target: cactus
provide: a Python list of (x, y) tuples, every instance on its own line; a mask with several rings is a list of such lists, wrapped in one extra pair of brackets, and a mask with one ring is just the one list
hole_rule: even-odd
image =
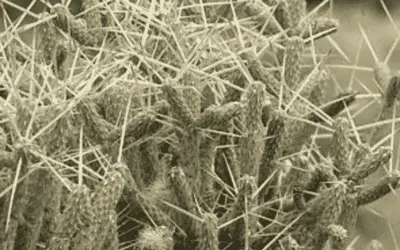
[[(357, 209), (381, 198), (399, 186), (400, 176), (393, 170), (374, 186), (364, 186), (365, 179), (390, 163), (393, 153), (391, 148), (371, 144), (379, 138), (375, 128), (367, 134), (353, 129), (351, 113), (348, 109), (360, 95), (353, 91), (337, 93), (337, 98), (329, 100), (326, 96), (330, 74), (320, 55), (311, 70), (305, 67), (305, 55), (315, 48), (309, 44), (339, 29), (336, 19), (307, 14), (305, 0), (200, 1), (194, 0), (172, 1), (141, 1), (137, 2), (82, 0), (82, 13), (74, 16), (65, 5), (48, 5), (48, 11), (37, 16), (38, 33), (36, 51), (27, 49), (14, 38), (5, 44), (7, 51), (0, 61), (7, 96), (0, 99), (0, 154), (2, 161), (0, 168), (0, 236), (1, 249), (26, 249), (71, 250), (134, 249), (141, 250), (208, 249), (212, 250), (321, 249), (328, 245), (335, 249), (345, 249), (357, 216)], [(380, 64), (375, 68), (375, 77), (384, 90), (381, 96), (383, 107), (376, 121), (386, 121), (394, 116), (399, 96), (399, 78)], [(326, 130), (331, 136), (329, 153), (325, 153), (315, 146), (314, 136), (320, 130)], [(368, 249), (381, 249), (380, 242), (372, 241)]]

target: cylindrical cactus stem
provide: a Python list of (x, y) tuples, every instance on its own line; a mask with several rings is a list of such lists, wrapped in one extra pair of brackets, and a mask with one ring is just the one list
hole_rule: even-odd
[(390, 149), (386, 148), (379, 148), (378, 151), (373, 154), (368, 158), (363, 161), (357, 166), (356, 166), (350, 171), (348, 175), (345, 176), (346, 179), (358, 182), (365, 178), (376, 171), (388, 162), (392, 156), (392, 153)]
[(239, 164), (241, 167), (243, 175), (255, 176), (256, 183), (258, 181), (259, 166), (264, 149), (263, 134), (264, 127), (262, 121), (262, 111), (264, 99), (266, 95), (265, 88), (263, 84), (259, 82), (255, 82), (247, 87), (246, 92), (244, 97), (245, 107), (243, 111), (244, 134), (239, 139), (237, 152)]
[[(172, 201), (179, 209), (171, 208), (170, 212), (172, 220), (178, 224), (180, 228), (182, 228), (189, 239), (193, 239), (195, 234), (195, 227), (196, 220), (186, 214), (187, 213), (196, 216), (198, 213), (195, 202), (193, 198), (193, 184), (189, 182), (189, 180), (185, 173), (183, 169), (179, 167), (173, 167), (169, 173), (169, 185), (171, 192), (172, 197), (173, 197)], [(182, 212), (182, 210), (186, 212)]]
[(329, 76), (326, 70), (323, 69), (321, 70), (317, 68), (316, 67), (304, 81), (308, 80), (308, 82), (305, 88), (302, 92), (303, 93), (302, 95), (306, 97), (312, 103), (316, 106), (318, 107), (324, 103), (326, 99), (326, 91), (329, 78), (328, 79)]
[(109, 137), (110, 132), (114, 126), (109, 123), (100, 116), (96, 109), (96, 106), (89, 100), (83, 100), (77, 105), (76, 109), (79, 111), (81, 120), (76, 122), (83, 122), (83, 130), (86, 136), (95, 143), (101, 145), (103, 144), (105, 140)]
[(231, 186), (240, 178), (241, 169), (238, 163), (236, 149), (232, 146), (235, 145), (233, 136), (230, 136), (229, 133), (233, 133), (233, 121), (223, 130), (226, 134), (221, 136), (219, 142), (219, 146), (217, 148), (215, 159), (215, 171), (221, 178), (224, 182)]
[(92, 201), (93, 211), (98, 219), (106, 217), (110, 212), (110, 211), (114, 210), (121, 196), (123, 190), (125, 186), (125, 182), (124, 178), (122, 174), (126, 171), (126, 165), (121, 163), (117, 163), (112, 165), (106, 175), (102, 183), (97, 187), (92, 196)]
[(170, 83), (165, 83), (161, 87), (167, 101), (171, 107), (171, 111), (175, 116), (183, 125), (187, 126), (191, 126), (194, 122), (194, 115), (191, 109), (186, 102), (186, 101), (181, 90), (177, 88), (177, 86)]
[(140, 156), (140, 167), (141, 177), (145, 185), (148, 185), (154, 181), (161, 176), (162, 172), (160, 163), (159, 158), (159, 149), (157, 143), (154, 139), (150, 139), (146, 141), (139, 146)]
[(7, 134), (6, 130), (2, 127), (0, 125), (0, 151), (4, 151), (6, 150), (7, 142), (8, 138), (7, 140)]
[(246, 129), (250, 132), (259, 132), (262, 128), (262, 122), (261, 120), (263, 104), (264, 104), (266, 96), (265, 85), (258, 81), (257, 81), (247, 86), (245, 94), (243, 98), (244, 106), (243, 114), (244, 118), (244, 125)]
[(356, 199), (358, 206), (360, 206), (368, 204), (375, 201), (389, 193), (391, 191), (399, 187), (400, 181), (400, 174), (396, 173), (389, 176), (385, 177), (377, 184), (371, 188), (362, 191), (357, 195)]
[(230, 211), (221, 218), (221, 221), (226, 222), (231, 222), (226, 228), (221, 229), (225, 233), (230, 234), (230, 238), (235, 235), (235, 237), (231, 239), (233, 244), (242, 248), (251, 244), (251, 240), (249, 236), (254, 233), (257, 228), (257, 224), (258, 218), (250, 214), (251, 210), (255, 208), (258, 202), (257, 197), (252, 196), (256, 190), (256, 183), (254, 177), (248, 175), (244, 175), (239, 181), (238, 186), (238, 192), (235, 203), (234, 203), (231, 211)]
[(192, 112), (193, 116), (195, 117), (199, 115), (200, 114), (201, 104), (201, 93), (199, 89), (198, 90), (198, 86), (200, 82), (200, 78), (195, 74), (191, 72), (185, 72), (180, 81), (183, 88), (182, 91), (186, 103)]
[[(356, 193), (354, 194), (348, 194), (348, 197), (344, 203), (342, 208), (342, 212), (338, 220), (338, 224), (342, 226), (345, 230), (349, 231), (353, 230), (356, 223), (358, 210), (357, 211), (358, 206), (357, 201), (357, 195)], [(332, 247), (335, 249), (341, 249), (345, 248), (347, 244), (347, 240), (342, 238), (343, 237), (333, 237), (332, 242)]]
[(343, 204), (347, 201), (348, 197), (349, 191), (347, 183), (339, 182), (318, 197), (310, 201), (310, 205), (307, 206), (307, 210), (310, 214), (318, 217), (315, 227), (315, 236), (306, 241), (309, 243), (305, 244), (312, 249), (322, 249), (331, 235), (332, 231), (332, 225), (336, 225), (343, 211)]
[(165, 226), (159, 226), (154, 228), (146, 227), (140, 231), (137, 241), (135, 244), (135, 250), (173, 250), (174, 243), (173, 238), (173, 231)]
[[(43, 150), (49, 154), (55, 154), (59, 152), (65, 152), (66, 148), (71, 147), (76, 141), (76, 128), (73, 123), (73, 111), (71, 110), (57, 120), (54, 125), (49, 128), (45, 130), (41, 136), (40, 142), (40, 146)], [(61, 106), (55, 106), (50, 108), (43, 111), (43, 114), (45, 118), (41, 123), (41, 127), (46, 126), (50, 122), (57, 118), (65, 107)], [(59, 136), (62, 134), (64, 136)]]
[(271, 114), (273, 111), (273, 106), (271, 100), (268, 98), (267, 97), (264, 101), (262, 109), (262, 115), (261, 119), (264, 127), (266, 127), (268, 123), (269, 119), (270, 121)]
[(291, 29), (296, 28), (299, 24), (300, 26), (300, 22), (306, 15), (306, 1), (304, 0), (278, 0), (278, 5), (275, 12), (275, 16), (277, 20), (281, 25), (283, 29)]
[(199, 128), (208, 128), (210, 129), (221, 130), (228, 125), (226, 124), (234, 118), (238, 117), (242, 110), (244, 106), (239, 102), (231, 102), (226, 104), (219, 106), (214, 105), (210, 106), (203, 111), (195, 120), (194, 125)]
[[(307, 22), (301, 27), (300, 26), (300, 31), (296, 32), (297, 33), (301, 33), (303, 38), (304, 39), (306, 44), (310, 44), (312, 40), (316, 40), (336, 32), (338, 29), (339, 25), (339, 21), (336, 19), (331, 18), (327, 17), (319, 17), (311, 20)], [(310, 33), (310, 28), (308, 27), (311, 27), (311, 31)]]
[[(135, 141), (140, 139), (147, 135), (151, 135), (157, 132), (163, 125), (158, 121), (159, 117), (158, 116), (166, 115), (170, 107), (166, 101), (162, 100), (153, 105), (150, 110), (144, 110), (136, 114), (128, 123), (125, 130), (125, 136), (126, 140), (131, 140)], [(117, 128), (110, 133), (107, 139), (108, 141), (113, 142), (117, 140), (121, 137), (122, 129), (124, 128)]]
[[(44, 215), (42, 228), (41, 232), (41, 236), (44, 240), (44, 245), (49, 245), (51, 239), (56, 233), (57, 224), (57, 220), (60, 216), (61, 210), (61, 202), (63, 201), (63, 197), (62, 193), (63, 189), (63, 185), (54, 175), (49, 186), (52, 191), (49, 199), (45, 205), (44, 211), (45, 211)], [(66, 242), (62, 241), (60, 238), (61, 242)], [(68, 243), (69, 245), (69, 240)]]
[(315, 134), (316, 126), (313, 124), (308, 122), (301, 119), (296, 119), (296, 117), (285, 118), (285, 127), (283, 135), (282, 146), (283, 151), (282, 155), (285, 156), (290, 155), (294, 153), (299, 152), (310, 137), (314, 132)]
[(310, 165), (310, 163), (306, 157), (302, 155), (295, 156), (290, 160), (286, 160), (284, 161), (286, 169), (283, 170), (285, 173), (282, 180), (282, 193), (290, 192), (293, 187), (297, 186), (299, 190), (303, 190), (312, 179), (312, 173), (314, 170)]
[(97, 224), (93, 224), (88, 227), (84, 228), (81, 230), (75, 235), (73, 237), (70, 242), (71, 244), (71, 249), (76, 249), (89, 250), (94, 249), (94, 247), (96, 240), (96, 235), (98, 232), (98, 226)]
[(20, 236), (17, 243), (15, 247), (19, 249), (35, 249), (37, 244), (38, 244), (41, 232), (43, 229), (42, 225), (44, 220), (45, 212), (46, 205), (51, 201), (53, 193), (48, 191), (53, 189), (55, 183), (53, 179), (52, 173), (46, 169), (40, 169), (30, 175), (28, 186), (26, 209), (27, 212), (24, 213), (24, 218), (26, 223), (22, 223), (20, 226), (20, 230), (24, 230), (24, 234)]
[(349, 173), (351, 164), (350, 159), (351, 147), (349, 135), (349, 131), (350, 127), (349, 123), (346, 118), (337, 118), (334, 123), (334, 127), (335, 131), (332, 137), (330, 145), (330, 155), (333, 160), (333, 164), (336, 170), (338, 176), (346, 175)]
[[(305, 189), (312, 192), (318, 192), (322, 184), (326, 182), (330, 183), (334, 182), (338, 180), (336, 175), (334, 174), (334, 170), (330, 161), (326, 161), (328, 162), (322, 162), (318, 163), (315, 167), (315, 169), (312, 174), (312, 176)], [(307, 195), (308, 198), (311, 195)]]
[(73, 238), (73, 244), (76, 249), (101, 249), (108, 234), (110, 226), (112, 225), (112, 221), (110, 221), (110, 216), (112, 216), (117, 203), (121, 196), (125, 183), (122, 175), (120, 171), (124, 171), (126, 167), (124, 164), (118, 163), (111, 166), (103, 181), (96, 189), (92, 195), (91, 202), (93, 213), (95, 217), (90, 225), (82, 230)]
[[(199, 181), (201, 174), (200, 160), (199, 158), (200, 154), (201, 132), (195, 127), (196, 117), (200, 113), (201, 103), (199, 94), (194, 87), (194, 80), (192, 79), (193, 75), (188, 75), (184, 78), (189, 81), (190, 88), (182, 90), (178, 88), (179, 86), (184, 88), (186, 86), (180, 85), (175, 85), (167, 81), (161, 88), (164, 94), (166, 100), (170, 106), (170, 111), (177, 120), (179, 128), (179, 124), (183, 128), (176, 131), (179, 135), (179, 142), (182, 149), (179, 153), (179, 164), (185, 167), (185, 173)], [(191, 188), (200, 188), (196, 182), (191, 185)], [(190, 95), (185, 97), (184, 93)], [(195, 98), (195, 100), (191, 100), (190, 98)]]
[(197, 193), (203, 200), (207, 206), (212, 207), (214, 202), (215, 202), (214, 197), (215, 193), (214, 187), (216, 176), (214, 165), (215, 156), (216, 150), (217, 144), (218, 146), (219, 137), (215, 138), (204, 138), (200, 146), (200, 166), (201, 168), (200, 173), (200, 177), (196, 186), (199, 187)]
[[(271, 118), (267, 126), (267, 138), (265, 141), (264, 151), (261, 160), (258, 177), (258, 186), (263, 185), (264, 181), (268, 180), (268, 178), (272, 178), (269, 183), (274, 183), (277, 178), (276, 177), (271, 177), (277, 169), (277, 160), (281, 157), (282, 151), (282, 143), (285, 127), (284, 119), (283, 115), (280, 111), (276, 111), (271, 114)], [(260, 197), (263, 197), (267, 192), (262, 192)], [(268, 190), (265, 187), (264, 190)]]
[(79, 186), (72, 186), (72, 192), (66, 202), (65, 207), (63, 212), (60, 216), (57, 222), (57, 227), (54, 235), (50, 241), (50, 249), (58, 249), (56, 244), (62, 241), (64, 245), (69, 245), (75, 234), (85, 228), (89, 228), (95, 219), (90, 198), (90, 194), (89, 189), (85, 186), (81, 185)]
[[(40, 59), (44, 61), (44, 63), (49, 64), (53, 62), (54, 64), (57, 60), (56, 59), (56, 49), (58, 41), (57, 38), (57, 31), (55, 26), (53, 22), (50, 20), (40, 25), (38, 35), (39, 33), (39, 38), (37, 44), (39, 52), (39, 55)], [(48, 18), (50, 16), (49, 13), (44, 12), (41, 16), (42, 19)]]
[(58, 15), (55, 20), (55, 25), (61, 29), (65, 32), (69, 33), (72, 37), (82, 45), (93, 46), (99, 45), (102, 41), (97, 37), (87, 32), (87, 25), (85, 20), (81, 19), (75, 19), (69, 11), (67, 7), (60, 4), (55, 4), (51, 9), (50, 13)]
[[(178, 89), (178, 86), (168, 82), (168, 81), (161, 87), (166, 99), (171, 107), (171, 112), (175, 117), (178, 121), (178, 127), (180, 123), (183, 127), (183, 131), (178, 131), (180, 139), (180, 145), (183, 150), (180, 151), (179, 158), (179, 164), (185, 167), (185, 172), (193, 178), (200, 177), (199, 155), (200, 155), (199, 149), (201, 140), (200, 132), (194, 127), (195, 117), (191, 107), (187, 104), (187, 100), (185, 98), (181, 89)], [(200, 109), (200, 102), (194, 106), (198, 105), (198, 109)], [(196, 186), (197, 183), (195, 183), (191, 186)]]
[(304, 49), (304, 40), (297, 36), (289, 38), (284, 44), (286, 48), (282, 51), (280, 51), (279, 58), (284, 67), (284, 78), (287, 86), (291, 89), (295, 90), (300, 86), (301, 76), (301, 70), (300, 66), (302, 65), (301, 61), (301, 57), (303, 53)]
[(239, 88), (243, 88), (247, 85), (247, 81), (241, 72), (235, 72), (233, 74), (233, 78), (232, 85), (236, 86), (237, 88), (230, 87), (226, 89), (228, 90), (224, 93), (223, 101), (222, 99), (222, 104), (227, 104), (227, 103), (239, 101), (242, 92)]
[(366, 144), (362, 144), (360, 145), (359, 145), (357, 150), (355, 151), (353, 156), (352, 159), (352, 167), (358, 166), (360, 164), (366, 159), (367, 159), (372, 156), (372, 153), (370, 147)]
[(169, 171), (170, 171), (172, 163), (173, 157), (173, 155), (169, 153), (167, 153), (162, 155), (159, 161), (160, 171), (157, 176), (159, 178), (163, 180), (167, 180)]
[(171, 190), (175, 196), (177, 198), (175, 202), (183, 209), (190, 212), (194, 212), (195, 206), (193, 199), (192, 189), (184, 172), (182, 168), (178, 167), (174, 167), (170, 170), (169, 175), (169, 183), (171, 187)]
[[(101, 108), (103, 117), (108, 121), (113, 124), (123, 124), (126, 111), (126, 109), (132, 110), (136, 104), (131, 96), (133, 91), (133, 83), (118, 82), (109, 84), (102, 90), (100, 95), (96, 97), (96, 102)], [(128, 112), (129, 118), (132, 119), (130, 115), (133, 112)], [(128, 103), (131, 99), (130, 107), (128, 107)]]
[[(240, 54), (241, 58), (247, 62), (247, 67), (251, 75), (255, 81), (259, 81), (263, 83), (265, 86), (265, 90), (272, 96), (276, 98), (279, 98), (279, 92), (281, 84), (273, 75), (274, 74), (269, 73), (266, 67), (264, 67), (262, 63), (255, 53), (250, 51), (251, 52), (247, 52)], [(286, 100), (286, 94), (285, 90), (283, 94), (284, 96), (284, 100)]]
[(336, 220), (340, 214), (339, 210), (341, 211), (342, 207), (341, 204), (345, 201), (348, 191), (348, 187), (347, 183), (341, 181), (337, 181), (333, 186), (328, 189), (324, 190), (320, 195), (314, 198), (307, 203), (307, 211), (312, 215), (316, 216), (321, 215), (321, 219), (320, 223), (324, 225), (328, 225), (337, 222), (333, 220)]
[(114, 249), (118, 250), (119, 249), (118, 244), (118, 236), (117, 227), (118, 229), (117, 222), (117, 215), (115, 210), (111, 210), (101, 223), (101, 224), (97, 225), (95, 237), (96, 240), (94, 241), (92, 245), (93, 245), (91, 249)]
[[(400, 76), (393, 76), (390, 80), (387, 86), (383, 96), (383, 105), (378, 116), (377, 115), (376, 121), (382, 121), (389, 118), (392, 118), (392, 114), (394, 106), (396, 105), (396, 101), (400, 99)], [(378, 127), (374, 127), (370, 132), (368, 135), (367, 142), (372, 142), (375, 138), (378, 132)]]
[[(25, 222), (24, 213), (26, 213), (27, 205), (29, 201), (29, 193), (30, 195), (29, 185), (30, 177), (16, 184), (17, 179), (27, 174), (28, 170), (25, 164), (29, 161), (27, 153), (26, 154), (25, 150), (22, 145), (21, 148), (17, 148), (19, 157), (24, 158), (19, 160), (18, 166), (13, 168), (17, 168), (12, 171), (12, 177), (13, 185), (16, 185), (15, 190), (11, 190), (7, 194), (3, 204), (0, 211), (1, 212), (0, 223), (0, 237), (5, 237), (0, 239), (1, 242), (10, 249), (18, 246), (22, 242), (13, 237), (18, 237), (17, 233), (17, 229)], [(17, 171), (20, 166), (21, 170)]]
[[(125, 176), (125, 178), (129, 178), (132, 179), (132, 184), (134, 188), (136, 188), (141, 189), (145, 187), (145, 182), (147, 181), (143, 178), (145, 169), (141, 167), (145, 165), (143, 165), (142, 162), (142, 154), (141, 149), (142, 149), (141, 145), (136, 145), (126, 149), (125, 149), (123, 158), (126, 163), (129, 170), (129, 176)], [(115, 155), (114, 154), (113, 160), (117, 160), (117, 156)]]
[(254, 17), (258, 23), (257, 28), (262, 31), (264, 35), (269, 36), (278, 33), (281, 29), (280, 25), (273, 15), (271, 11), (272, 8), (264, 3), (263, 2), (262, 0), (255, 0), (251, 1), (242, 1), (245, 3), (244, 12), (250, 17)]
[(200, 132), (195, 128), (188, 128), (185, 134), (180, 135), (180, 146), (182, 150), (179, 153), (179, 165), (182, 166), (185, 174), (186, 175), (195, 180), (189, 184), (192, 190), (199, 190), (199, 184), (198, 182), (201, 178), (202, 172), (200, 164), (200, 157), (201, 153), (200, 149), (201, 143), (201, 136)]
[[(391, 111), (391, 110), (395, 104), (396, 100), (398, 100), (400, 96), (400, 76), (393, 76), (390, 80), (385, 92), (384, 97), (384, 105), (382, 108), (382, 112), (385, 112)], [(380, 118), (381, 121), (382, 119), (384, 114), (382, 113)]]
[(305, 156), (304, 155), (300, 155), (298, 156), (293, 158), (293, 161), (294, 167), (291, 168), (291, 170), (288, 175), (291, 176), (288, 178), (290, 183), (295, 184), (300, 188), (305, 189), (312, 178), (312, 174), (315, 169), (310, 163), (309, 159)]
[(203, 221), (198, 225), (197, 233), (199, 236), (199, 242), (196, 248), (196, 250), (201, 250), (205, 249), (214, 250), (218, 250), (219, 248), (219, 238), (218, 219), (216, 215), (212, 213), (206, 213), (201, 217), (203, 217)]
[(305, 156), (299, 156), (294, 158), (293, 164), (289, 164), (290, 169), (284, 177), (283, 181), (280, 186), (281, 191), (283, 195), (288, 192), (293, 192), (293, 201), (296, 206), (300, 209), (305, 209), (305, 199), (303, 191), (306, 190), (307, 186), (313, 178), (312, 173), (313, 169), (309, 166), (309, 162)]
[(108, 223), (109, 223), (108, 228), (108, 232), (107, 232), (105, 240), (101, 250), (119, 250), (119, 240), (118, 233), (117, 216), (116, 211), (112, 211), (112, 214), (110, 215)]

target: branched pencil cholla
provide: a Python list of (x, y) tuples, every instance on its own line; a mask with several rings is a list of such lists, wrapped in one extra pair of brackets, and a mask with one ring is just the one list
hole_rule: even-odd
[[(82, 0), (83, 13), (74, 16), (64, 4), (51, 5), (39, 16), (26, 9), (24, 14), (38, 18), (33, 24), (21, 27), (4, 20), (10, 26), (2, 34), (2, 51), (0, 59), (1, 83), (6, 94), (1, 98), (0, 153), (2, 163), (0, 167), (0, 248), (4, 250), (21, 249), (77, 250), (136, 249), (140, 250), (207, 249), (249, 250), (322, 249), (346, 249), (357, 217), (357, 209), (384, 196), (399, 186), (400, 176), (391, 163), (393, 147), (384, 147), (394, 134), (381, 138), (373, 126), (371, 131), (361, 133), (354, 125), (352, 114), (349, 109), (361, 94), (351, 90), (339, 93), (332, 99), (326, 94), (330, 75), (324, 56), (315, 51), (314, 42), (336, 31), (340, 27), (336, 20), (315, 11), (307, 13), (305, 0), (218, 0), (112, 1)], [(376, 123), (392, 123), (400, 93), (400, 78), (378, 64), (376, 68), (376, 79), (382, 87), (382, 110)], [(364, 186), (366, 177), (387, 166), (388, 174), (376, 185)], [(322, 131), (331, 137), (331, 146), (328, 153), (321, 152), (315, 139)], [(16, 30), (35, 29), (35, 36), (31, 46), (22, 43)], [(314, 55), (314, 62), (310, 67), (305, 60), (308, 54)], [(378, 249), (381, 243), (372, 241), (369, 249)], [(2, 0), (1, 5), (12, 3)]]

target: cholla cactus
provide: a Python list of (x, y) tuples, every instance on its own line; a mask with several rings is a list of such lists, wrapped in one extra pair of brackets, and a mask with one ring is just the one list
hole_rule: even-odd
[[(393, 170), (375, 185), (363, 186), (367, 177), (389, 164), (393, 153), (391, 148), (370, 144), (378, 137), (375, 131), (359, 135), (349, 108), (359, 95), (352, 91), (337, 93), (337, 98), (329, 100), (326, 94), (330, 77), (329, 69), (320, 55), (315, 57), (316, 64), (310, 70), (304, 62), (315, 40), (337, 30), (339, 24), (334, 19), (307, 14), (305, 0), (201, 1), (109, 1), (83, 0), (81, 14), (73, 15), (65, 5), (49, 5), (49, 12), (38, 15), (39, 35), (35, 50), (25, 48), (15, 40), (16, 33), (3, 45), (7, 50), (0, 59), (0, 79), (9, 94), (0, 99), (0, 206), (1, 210), (0, 239), (1, 249), (98, 250), (114, 249), (161, 250), (187, 249), (232, 250), (300, 249), (321, 250), (329, 243), (332, 249), (345, 249), (357, 216), (357, 209), (382, 197), (399, 186), (400, 176)], [(399, 98), (399, 77), (378, 64), (375, 77), (384, 90), (381, 96), (383, 103), (382, 111), (377, 120), (384, 121), (394, 116)], [(322, 152), (312, 135), (322, 130), (328, 131), (331, 136), (329, 153)], [(379, 245), (371, 241), (370, 249), (379, 249)]]

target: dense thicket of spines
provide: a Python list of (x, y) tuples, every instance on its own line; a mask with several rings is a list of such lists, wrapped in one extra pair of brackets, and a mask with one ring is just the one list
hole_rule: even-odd
[[(339, 93), (332, 101), (326, 98), (329, 74), (319, 55), (312, 70), (303, 68), (304, 56), (313, 49), (310, 42), (337, 30), (338, 22), (327, 17), (307, 16), (305, 0), (229, 1), (171, 1), (109, 2), (93, 0), (83, 0), (81, 14), (74, 17), (64, 5), (49, 6), (51, 11), (42, 14), (35, 57), (21, 49), (17, 58), (22, 73), (8, 73), (6, 65), (1, 65), (1, 73), (14, 82), (6, 86), (8, 94), (1, 102), (0, 147), (0, 214), (0, 249), (35, 249), (40, 244), (49, 250), (102, 249), (172, 250), (177, 249), (258, 249), (322, 249), (328, 241), (336, 249), (345, 249), (349, 232), (355, 223), (357, 208), (375, 201), (399, 186), (400, 177), (395, 171), (367, 189), (363, 187), (364, 180), (390, 161), (393, 152), (382, 147), (373, 150), (369, 142), (376, 136), (374, 131), (359, 144), (353, 140), (349, 117), (343, 118), (340, 114), (356, 100), (357, 94), (352, 92)], [(382, 111), (377, 120), (390, 119), (398, 101), (399, 79), (378, 65), (375, 71), (377, 80), (384, 90)], [(309, 143), (318, 126), (332, 132), (331, 147), (326, 157)], [(379, 249), (378, 242), (371, 242), (370, 249)]]

